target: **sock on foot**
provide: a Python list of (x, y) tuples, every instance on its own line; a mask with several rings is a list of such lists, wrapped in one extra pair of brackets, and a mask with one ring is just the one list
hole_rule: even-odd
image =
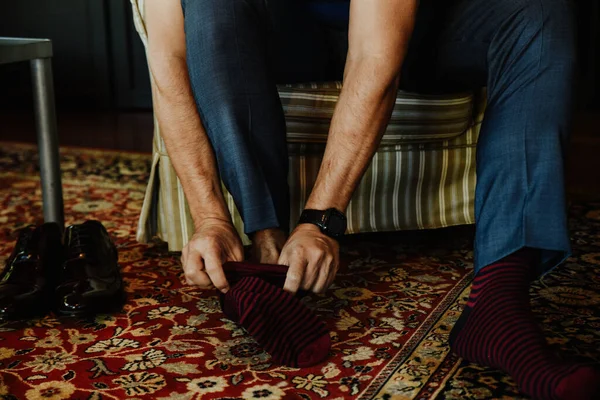
[(482, 269), (475, 278), (466, 307), (450, 335), (450, 345), (454, 352), (466, 360), (505, 371), (515, 380), (521, 391), (539, 400), (590, 400), (600, 398), (600, 372), (583, 365), (568, 364), (558, 358), (547, 343), (540, 328), (535, 321), (530, 307), (529, 288), (535, 266), (536, 251), (529, 249), (524, 249)]
[(221, 304), (223, 311), (228, 318), (244, 327), (271, 356), (275, 362), (292, 367), (308, 367), (319, 363), (327, 357), (331, 344), (328, 330), (324, 323), (295, 297), (282, 289), (287, 267), (281, 266), (266, 266), (250, 264), (230, 264), (224, 268), (231, 288), (225, 295), (221, 295)]

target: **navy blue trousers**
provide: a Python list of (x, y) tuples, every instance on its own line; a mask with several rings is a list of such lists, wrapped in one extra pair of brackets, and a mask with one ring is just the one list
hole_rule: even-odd
[[(475, 261), (476, 271), (524, 247), (542, 249), (541, 274), (564, 260), (570, 251), (563, 178), (564, 156), (570, 125), (575, 65), (574, 24), (569, 0), (422, 0), (414, 32), (402, 71), (401, 85), (404, 89), (429, 92), (487, 88), (488, 103), (477, 149), (476, 226)], [(305, 0), (183, 0), (189, 74), (199, 113), (215, 151), (221, 177), (233, 197), (245, 223), (247, 233), (274, 227), (289, 230), (288, 158), (285, 137), (285, 122), (275, 83), (341, 79), (347, 45), (347, 20), (338, 16), (347, 13), (347, 2), (326, 7), (346, 7), (328, 15), (329, 9), (312, 9)]]

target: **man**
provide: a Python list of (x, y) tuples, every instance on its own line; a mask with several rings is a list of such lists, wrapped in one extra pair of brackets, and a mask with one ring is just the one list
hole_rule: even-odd
[[(274, 83), (344, 78), (344, 85), (333, 117), (321, 169), (306, 207), (318, 214), (343, 212), (385, 131), (399, 86), (415, 88), (427, 80), (436, 88), (488, 88), (488, 106), (478, 146), (476, 205), (476, 277), (467, 307), (451, 336), (452, 350), (466, 359), (508, 371), (524, 392), (538, 399), (592, 399), (597, 393), (598, 373), (582, 365), (562, 363), (549, 349), (531, 314), (528, 295), (529, 281), (562, 261), (570, 253), (563, 188), (563, 154), (568, 132), (574, 69), (573, 23), (568, 0), (351, 0), (347, 25), (347, 58), (336, 56), (346, 49), (345, 39), (335, 35), (341, 18), (323, 14), (313, 0), (147, 0), (145, 13), (149, 37), (149, 61), (154, 81), (155, 112), (169, 153), (188, 200), (196, 232), (181, 254), (187, 283), (228, 291), (222, 263), (243, 259), (242, 246), (230, 220), (219, 185), (222, 178), (232, 194), (254, 244), (252, 250), (258, 262), (289, 265), (285, 289), (293, 293), (300, 288), (321, 293), (333, 282), (338, 266), (338, 244), (320, 229), (310, 212), (287, 238), (289, 215), (285, 123)], [(322, 11), (349, 4), (345, 1), (320, 1)]]

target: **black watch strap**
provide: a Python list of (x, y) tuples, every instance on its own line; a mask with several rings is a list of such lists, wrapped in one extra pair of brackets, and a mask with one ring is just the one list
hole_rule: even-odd
[(325, 211), (309, 209), (305, 209), (301, 214), (299, 221), (299, 223), (311, 223), (323, 228), (325, 223), (326, 215)]
[(318, 226), (323, 234), (336, 239), (344, 235), (347, 223), (345, 215), (341, 212), (332, 208), (333, 209), (323, 210), (306, 209), (302, 212), (298, 224), (309, 223)]

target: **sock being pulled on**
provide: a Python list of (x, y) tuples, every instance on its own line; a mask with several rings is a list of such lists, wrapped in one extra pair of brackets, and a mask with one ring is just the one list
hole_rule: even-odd
[(529, 288), (536, 266), (537, 252), (531, 249), (524, 249), (482, 269), (475, 278), (472, 286), (471, 293), (464, 311), (450, 335), (450, 345), (454, 352), (466, 360), (505, 371), (515, 380), (521, 391), (539, 400), (591, 400), (600, 398), (600, 372), (586, 366), (572, 363), (566, 363), (557, 357), (547, 343), (540, 328), (535, 321), (530, 307)]
[(271, 356), (275, 362), (292, 367), (308, 367), (323, 361), (327, 356), (331, 345), (329, 331), (323, 322), (310, 310), (303, 305), (296, 297), (282, 289), (287, 271), (287, 267), (278, 265), (267, 265), (243, 263), (226, 263), (223, 268), (231, 288), (225, 295), (221, 294), (220, 298), (223, 311), (228, 318), (244, 327)]

